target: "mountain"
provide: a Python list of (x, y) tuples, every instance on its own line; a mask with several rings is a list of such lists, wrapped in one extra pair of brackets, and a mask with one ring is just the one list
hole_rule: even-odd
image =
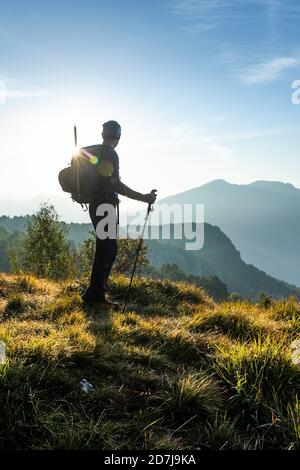
[(275, 277), (300, 286), (300, 251), (299, 247), (300, 233), (300, 190), (292, 185), (279, 182), (259, 181), (246, 185), (231, 184), (223, 180), (217, 180), (196, 188), (161, 200), (158, 204), (205, 204), (205, 222), (218, 226), (232, 241), (241, 253), (244, 261), (254, 265)]
[[(255, 267), (244, 262), (239, 251), (235, 247), (231, 241), (218, 227), (205, 223), (204, 226), (204, 238), (205, 242), (203, 248), (197, 251), (186, 251), (184, 246), (186, 241), (185, 239), (179, 240), (174, 239), (168, 240), (162, 239), (162, 226), (160, 230), (159, 240), (147, 240), (146, 243), (149, 248), (149, 258), (152, 265), (157, 268), (161, 267), (163, 264), (172, 263), (176, 264), (184, 271), (200, 276), (207, 276), (214, 275), (227, 285), (229, 292), (235, 292), (246, 298), (256, 299), (261, 292), (271, 295), (275, 298), (287, 297), (291, 295), (295, 295), (300, 296), (300, 289), (270, 276)], [(171, 238), (174, 231), (176, 226), (172, 224)]]

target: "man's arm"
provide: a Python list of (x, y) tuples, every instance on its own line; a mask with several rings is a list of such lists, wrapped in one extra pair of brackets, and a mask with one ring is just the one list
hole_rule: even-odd
[(127, 197), (131, 199), (140, 201), (145, 202), (149, 204), (153, 204), (154, 203), (156, 199), (156, 195), (154, 192), (152, 193), (143, 194), (133, 190), (127, 186), (123, 183), (121, 181), (119, 178), (111, 178), (111, 182), (113, 190), (114, 190), (119, 194)]

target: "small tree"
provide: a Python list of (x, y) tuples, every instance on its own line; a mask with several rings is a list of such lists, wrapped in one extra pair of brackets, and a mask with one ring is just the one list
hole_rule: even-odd
[(234, 292), (233, 292), (229, 295), (228, 300), (231, 302), (238, 302), (242, 301), (242, 299), (241, 297), (238, 293)]
[(54, 279), (65, 279), (70, 277), (75, 273), (74, 260), (74, 253), (66, 236), (67, 229), (65, 224), (59, 221), (58, 215), (53, 205), (47, 203), (43, 203), (37, 212), (32, 216), (27, 228), (20, 252), (19, 258), (21, 267), (25, 272), (29, 272), (40, 277), (46, 277)]
[(258, 297), (258, 301), (257, 302), (260, 307), (266, 309), (270, 308), (273, 302), (272, 296), (268, 296), (263, 292), (261, 292)]

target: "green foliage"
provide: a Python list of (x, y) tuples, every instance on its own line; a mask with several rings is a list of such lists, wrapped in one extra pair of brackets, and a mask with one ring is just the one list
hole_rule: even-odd
[(240, 295), (238, 293), (234, 292), (229, 295), (228, 300), (231, 302), (238, 302), (242, 301), (242, 299)]
[(259, 296), (258, 299), (258, 305), (262, 308), (269, 309), (272, 304), (272, 298), (271, 296), (267, 296), (266, 294), (262, 292)]
[(23, 242), (19, 250), (15, 251), (11, 254), (12, 262), (16, 271), (18, 266), (18, 270), (34, 274), (40, 277), (56, 279), (65, 279), (74, 275), (74, 254), (69, 243), (66, 238), (66, 227), (58, 220), (58, 216), (53, 205), (44, 202), (40, 208), (31, 218), (30, 222), (28, 223)]
[(17, 263), (17, 252), (22, 242), (23, 236), (24, 235), (19, 232), (14, 231), (13, 234), (2, 227), (0, 227), (0, 270), (6, 272), (12, 272), (14, 267)]

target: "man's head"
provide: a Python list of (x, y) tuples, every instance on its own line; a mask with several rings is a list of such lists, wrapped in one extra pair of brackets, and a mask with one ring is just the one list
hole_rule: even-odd
[(117, 121), (112, 120), (105, 122), (103, 125), (103, 133), (102, 131), (103, 142), (113, 147), (114, 148), (118, 145), (121, 135), (121, 127), (120, 125)]

